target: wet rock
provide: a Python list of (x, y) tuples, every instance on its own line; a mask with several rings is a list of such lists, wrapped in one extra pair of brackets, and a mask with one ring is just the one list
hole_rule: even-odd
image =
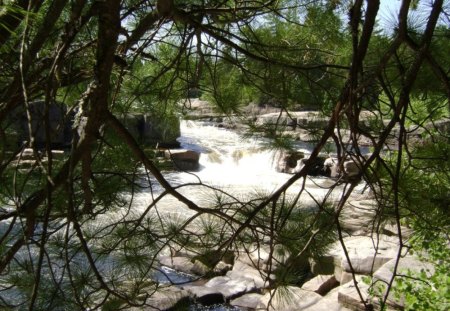
[(289, 173), (294, 173), (296, 168), (297, 168), (299, 160), (304, 158), (304, 153), (302, 152), (297, 151), (295, 152), (283, 152), (279, 155), (278, 160), (276, 165), (276, 169), (278, 172)]
[(200, 153), (191, 150), (183, 149), (170, 149), (165, 151), (165, 157), (172, 160), (176, 168), (180, 170), (185, 170), (190, 171), (199, 169), (199, 163)]

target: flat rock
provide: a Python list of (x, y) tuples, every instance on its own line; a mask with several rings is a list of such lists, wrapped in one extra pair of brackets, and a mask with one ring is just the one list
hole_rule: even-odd
[(256, 288), (255, 282), (251, 279), (246, 277), (236, 278), (231, 278), (227, 276), (218, 276), (220, 277), (215, 277), (208, 281), (205, 285), (205, 287), (212, 288), (222, 294), (226, 300), (230, 299), (248, 292), (255, 290)]
[[(397, 238), (380, 235), (378, 240), (363, 236), (361, 237), (348, 237), (344, 239), (350, 261), (355, 273), (360, 274), (370, 274), (380, 268), (383, 264), (396, 257), (398, 252), (398, 242)], [(342, 271), (351, 272), (350, 265), (339, 242), (338, 241), (329, 252), (329, 255), (333, 256), (335, 265), (342, 269)], [(336, 275), (336, 279), (340, 280), (340, 275)]]
[(262, 294), (253, 293), (249, 293), (237, 298), (230, 301), (230, 305), (235, 306), (241, 308), (245, 310), (252, 310), (256, 309), (261, 300), (263, 296)]

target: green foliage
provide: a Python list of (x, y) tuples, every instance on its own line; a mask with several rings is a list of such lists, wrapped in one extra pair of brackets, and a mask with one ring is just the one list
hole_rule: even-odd
[(450, 264), (448, 260), (450, 253), (448, 235), (440, 234), (435, 235), (417, 236), (411, 241), (411, 247), (417, 250), (417, 253), (422, 260), (433, 264), (434, 271), (427, 271), (413, 272), (410, 270), (403, 272), (401, 276), (396, 278), (396, 283), (393, 289), (394, 295), (399, 298), (403, 296), (405, 303), (405, 310), (448, 310), (450, 307)]

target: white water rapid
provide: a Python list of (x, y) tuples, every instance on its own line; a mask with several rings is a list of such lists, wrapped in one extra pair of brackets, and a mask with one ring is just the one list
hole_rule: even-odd
[[(165, 177), (174, 187), (191, 183), (199, 183), (218, 188), (238, 197), (244, 201), (253, 197), (256, 193), (270, 194), (288, 180), (292, 175), (275, 171), (276, 151), (266, 150), (264, 141), (244, 138), (235, 131), (219, 127), (215, 124), (196, 121), (181, 121), (181, 136), (178, 140), (183, 148), (200, 152), (200, 169), (195, 172), (164, 172)], [(330, 186), (334, 184), (333, 180), (323, 177), (308, 177), (306, 181), (307, 192), (302, 194), (301, 201), (307, 205), (315, 200), (321, 201), (326, 195)], [(173, 197), (166, 196), (158, 202), (157, 207), (159, 213), (171, 217), (175, 215), (182, 217), (188, 217), (195, 214)], [(212, 203), (212, 191), (206, 187), (195, 185), (197, 186), (183, 186), (177, 190), (191, 200), (203, 207), (209, 207)], [(142, 211), (152, 202), (152, 198), (147, 191), (134, 198), (136, 211)], [(306, 158), (313, 146), (301, 142), (297, 147), (299, 151), (304, 151)], [(288, 189), (288, 194), (295, 195), (300, 190), (301, 180)], [(154, 188), (154, 195), (160, 194), (162, 189)], [(336, 187), (335, 192), (338, 197), (340, 187)]]

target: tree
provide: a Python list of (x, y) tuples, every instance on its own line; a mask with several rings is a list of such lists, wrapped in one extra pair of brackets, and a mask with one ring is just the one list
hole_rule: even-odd
[[(213, 262), (231, 250), (247, 247), (251, 242), (268, 247), (270, 257), (283, 263), (273, 287), (304, 282), (300, 263), (311, 257), (320, 257), (334, 239), (339, 239), (351, 266), (344, 239), (341, 217), (345, 204), (362, 178), (368, 184), (379, 205), (372, 229), (375, 237), (386, 220), (394, 222), (399, 238), (399, 248), (394, 274), (379, 302), (384, 306), (397, 274), (396, 267), (408, 243), (402, 235), (403, 224), (412, 226), (420, 237), (439, 236), (436, 240), (448, 244), (448, 172), (439, 168), (448, 165), (448, 148), (423, 150), (410, 139), (412, 132), (446, 147), (449, 133), (439, 118), (447, 117), (450, 98), (448, 55), (444, 53), (448, 31), (448, 5), (441, 0), (433, 1), (426, 13), (426, 24), (423, 29), (411, 29), (409, 14), (413, 9), (413, 1), (402, 0), (393, 33), (385, 36), (376, 31), (380, 1), (178, 1), (172, 0), (48, 1), (18, 1), (0, 2), (0, 90), (1, 153), (0, 174), (1, 229), (0, 244), (0, 306), (21, 309), (111, 309), (148, 306), (158, 287), (152, 280), (158, 254), (165, 249), (188, 249)], [(273, 193), (243, 200), (199, 182), (192, 186), (206, 188), (214, 199), (210, 206), (199, 205), (182, 191), (190, 185), (175, 186), (170, 183), (119, 118), (122, 113), (144, 111), (170, 119), (177, 113), (179, 99), (185, 98), (193, 87), (208, 91), (222, 110), (239, 113), (239, 106), (226, 106), (238, 100), (227, 93), (230, 86), (242, 82), (248, 89), (240, 99), (244, 104), (258, 90), (276, 99), (281, 110), (289, 112), (302, 95), (308, 99), (308, 104), (328, 107), (329, 121), (304, 167)], [(345, 161), (353, 161), (360, 168), (357, 176), (349, 179), (344, 175), (329, 191), (330, 195), (306, 212), (299, 209), (309, 169), (329, 140), (336, 145), (341, 171)], [(52, 131), (60, 125), (52, 123), (51, 110), (56, 106), (74, 121), (71, 143), (65, 157), (59, 161), (52, 152)], [(190, 217), (165, 219), (158, 214), (158, 203), (170, 196), (191, 212)], [(27, 142), (18, 146), (12, 139), (18, 114), (25, 117)], [(36, 99), (42, 103), (38, 118), (45, 137), (44, 146), (37, 146), (34, 110)], [(152, 192), (153, 201), (139, 211), (132, 203), (138, 191)], [(25, 157), (24, 147), (32, 148), (34, 163), (28, 168), (18, 166), (18, 160)], [(372, 154), (365, 158), (358, 144), (362, 136), (372, 143)], [(426, 198), (412, 181), (425, 185), (435, 185)], [(283, 41), (289, 32), (301, 39), (292, 41), (292, 48), (286, 49)], [(354, 282), (364, 306), (369, 311), (373, 303), (363, 298), (353, 272)], [(303, 184), (292, 199), (286, 193), (296, 183)], [(329, 200), (342, 184), (339, 201)], [(372, 111), (370, 121), (362, 120), (365, 109)], [(438, 81), (432, 88), (424, 82), (424, 77)], [(339, 16), (335, 9), (347, 10), (347, 16)], [(289, 80), (289, 85), (282, 85), (280, 77)], [(340, 23), (340, 17), (348, 22), (347, 28)], [(390, 148), (390, 157), (383, 151)], [(229, 80), (222, 77), (230, 72)]]

